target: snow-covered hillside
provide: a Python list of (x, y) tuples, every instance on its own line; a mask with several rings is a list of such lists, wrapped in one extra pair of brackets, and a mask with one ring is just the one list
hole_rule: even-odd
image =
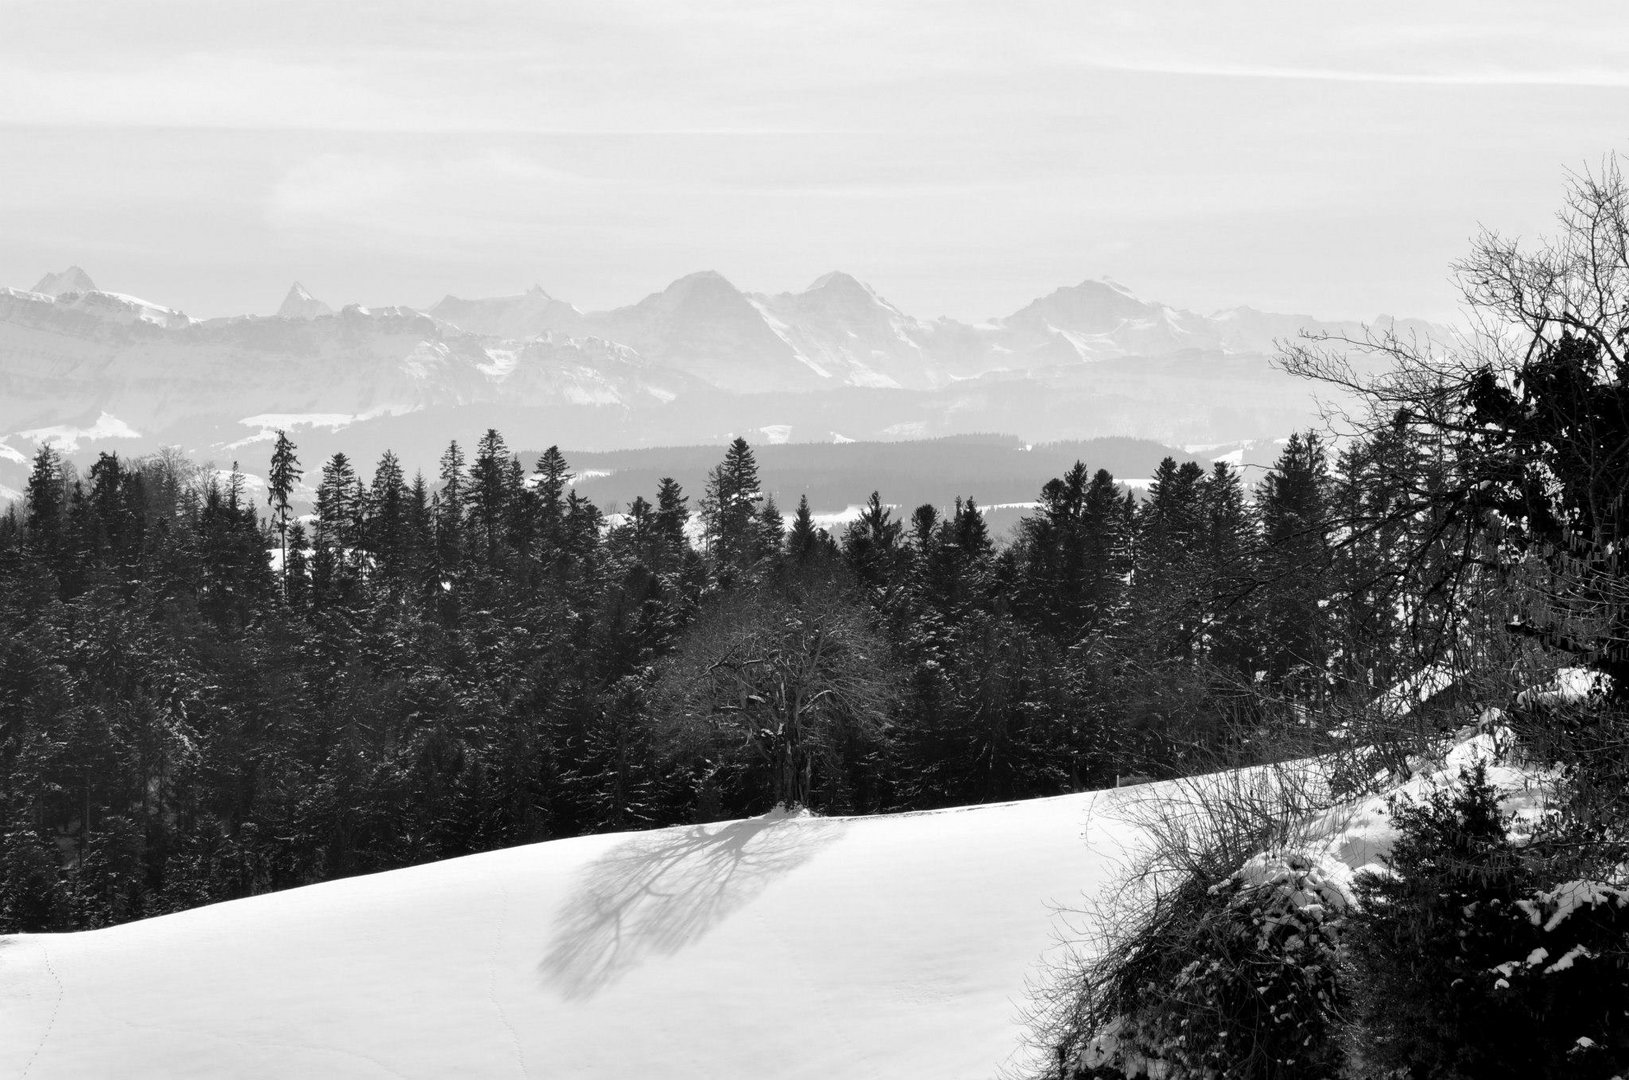
[[(986, 1078), (1021, 1060), (1026, 985), (1064, 957), (1067, 915), (1116, 878), (1152, 805), (1178, 803), (1219, 777), (980, 807), (854, 819), (777, 814), (730, 822), (557, 841), (284, 892), (89, 933), (0, 937), (0, 1074), (32, 1077), (569, 1077)], [(1392, 838), (1385, 798), (1370, 798), (1317, 819), (1310, 843), (1350, 871), (1376, 864)], [(1467, 731), (1444, 759), (1397, 789), (1414, 796), (1495, 752), (1496, 737)], [(1525, 773), (1503, 766), (1490, 775), (1513, 796), (1506, 809), (1537, 813)]]
[(1091, 813), (1110, 793), (890, 817), (839, 819), (777, 817), (553, 842), (245, 900), (97, 932), (0, 939), (0, 1075), (31, 1077), (576, 1077), (979, 1078), (992, 1076), (1018, 1045), (1023, 984), (1057, 932), (1050, 904), (1075, 902), (1111, 872), (1114, 834)]

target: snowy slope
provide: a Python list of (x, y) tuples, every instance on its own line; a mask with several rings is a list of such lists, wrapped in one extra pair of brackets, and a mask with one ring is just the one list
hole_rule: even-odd
[[(1256, 771), (1001, 805), (854, 819), (775, 815), (733, 822), (557, 841), (239, 901), (101, 931), (0, 939), (0, 1075), (39, 1077), (416, 1077), (911, 1078), (987, 1078), (1021, 1060), (1026, 981), (1045, 978), (1071, 926), (1058, 907), (1080, 910), (1121, 872), (1151, 806), (1182, 814), (1199, 791), (1225, 787), (1258, 792), (1267, 774)], [(1377, 865), (1395, 837), (1385, 794), (1333, 809), (1308, 821), (1303, 851), (1328, 854), (1338, 878)], [(1449, 781), (1474, 759), (1498, 762), (1505, 734), (1494, 709), (1390, 792), (1415, 798)], [(1519, 821), (1542, 815), (1543, 776), (1498, 763), (1488, 773)], [(1584, 694), (1562, 675), (1552, 696)]]
[(1113, 867), (1114, 825), (1088, 818), (1112, 793), (871, 819), (771, 818), (559, 841), (230, 903), (102, 931), (0, 940), (0, 1075), (31, 1077), (573, 1077), (982, 1078), (992, 1076), (1018, 1045), (1023, 987), (1057, 930), (1049, 904), (1075, 902)]
[(753, 296), (752, 302), (775, 329), (809, 365), (847, 385), (878, 388), (920, 388), (941, 385), (949, 380), (938, 361), (924, 345), (931, 340), (932, 329), (900, 310), (850, 275), (835, 271), (821, 276), (803, 292)]

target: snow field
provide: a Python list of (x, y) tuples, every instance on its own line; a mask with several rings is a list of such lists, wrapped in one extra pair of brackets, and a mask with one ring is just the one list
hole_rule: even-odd
[[(877, 817), (825, 818), (799, 814), (556, 841), (277, 893), (89, 933), (0, 937), (0, 1075), (36, 1077), (477, 1077), (865, 1078), (986, 1079), (1020, 1058), (1027, 981), (1042, 979), (1065, 957), (1078, 912), (1125, 868), (1151, 806), (1181, 813), (1212, 780), (1193, 779), (1024, 802)], [(1308, 822), (1306, 853), (1332, 859), (1333, 885), (1344, 890), (1353, 871), (1377, 868), (1395, 836), (1383, 795), (1334, 809)], [(1478, 758), (1496, 760), (1502, 732), (1465, 730), (1437, 762), (1424, 762), (1395, 792), (1417, 798)], [(1543, 776), (1505, 764), (1488, 769), (1518, 818), (1542, 812)]]
[(0, 938), (0, 1075), (31, 1077), (578, 1077), (988, 1078), (1019, 1047), (1024, 984), (1057, 939), (1053, 904), (1075, 905), (1112, 872), (1120, 845), (1112, 828), (1086, 819), (1108, 792), (959, 810), (851, 819), (786, 816), (552, 842), (233, 902), (96, 932)]

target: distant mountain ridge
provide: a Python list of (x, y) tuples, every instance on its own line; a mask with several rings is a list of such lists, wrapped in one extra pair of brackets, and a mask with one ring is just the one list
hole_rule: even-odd
[[(1059, 288), (1004, 317), (977, 324), (910, 316), (849, 274), (831, 271), (796, 293), (746, 293), (712, 270), (688, 275), (632, 304), (588, 313), (538, 287), (514, 296), (468, 299), (448, 296), (430, 308), (345, 306), (337, 311), (295, 282), (275, 315), (202, 319), (128, 295), (98, 290), (81, 267), (44, 276), (34, 290), (0, 289), (0, 485), (17, 488), (7, 464), (25, 442), (49, 438), (91, 446), (117, 432), (124, 450), (173, 442), (228, 459), (276, 429), (344, 431), (354, 446), (391, 438), (404, 457), (445, 442), (450, 425), (524, 427), (527, 444), (570, 443), (584, 449), (708, 442), (741, 431), (776, 429), (780, 439), (895, 439), (1003, 429), (1040, 441), (1112, 434), (1186, 442), (1275, 437), (1317, 418), (1309, 388), (1270, 366), (1273, 339), (1308, 331), (1359, 337), (1364, 326), (1240, 308), (1207, 316), (1146, 300), (1106, 278)], [(1380, 318), (1380, 327), (1445, 338), (1439, 326)]]
[[(1005, 317), (974, 325), (948, 319), (927, 321), (908, 315), (847, 273), (828, 272), (801, 292), (770, 295), (742, 292), (715, 271), (703, 271), (680, 279), (635, 304), (589, 314), (536, 288), (520, 296), (468, 301), (450, 296), (428, 310), (433, 317), (479, 334), (520, 338), (549, 332), (617, 341), (717, 385), (744, 392), (802, 386), (842, 385), (878, 388), (927, 389), (987, 373), (1132, 356), (1166, 356), (1191, 350), (1268, 354), (1277, 340), (1305, 331), (1360, 336), (1364, 324), (1237, 308), (1207, 316), (1142, 299), (1106, 277), (1060, 288)], [(1432, 336), (1443, 335), (1443, 329), (1418, 320), (1395, 321), (1382, 314), (1372, 325)]]

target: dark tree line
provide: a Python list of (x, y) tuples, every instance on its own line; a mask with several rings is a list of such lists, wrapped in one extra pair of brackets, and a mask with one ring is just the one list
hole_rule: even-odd
[[(996, 544), (972, 499), (898, 515), (876, 495), (833, 537), (801, 502), (788, 526), (764, 491), (748, 444), (733, 442), (695, 505), (671, 479), (612, 519), (574, 491), (568, 462), (552, 447), (528, 470), (495, 430), (444, 453), (436, 478), (409, 477), (388, 451), (366, 477), (343, 453), (313, 467), (280, 435), (263, 488), (167, 454), (130, 461), (105, 453), (81, 476), (48, 446), (38, 452), (25, 497), (0, 523), (0, 931), (98, 926), (224, 899), (532, 841), (757, 813), (782, 800), (830, 812), (871, 812), (1023, 798), (1112, 785), (1127, 774), (1170, 775), (1264, 756), (1326, 700), (1375, 694), (1436, 645), (1420, 632), (1456, 566), (1404, 558), (1428, 539), (1433, 518), (1412, 495), (1434, 484), (1432, 450), (1401, 427), (1347, 447), (1332, 462), (1317, 435), (1290, 438), (1275, 468), (1251, 488), (1229, 465), (1164, 462), (1143, 499), (1082, 464), (1043, 485), (1037, 508), (1007, 544)], [(315, 514), (293, 513), (300, 480), (315, 480)]]

